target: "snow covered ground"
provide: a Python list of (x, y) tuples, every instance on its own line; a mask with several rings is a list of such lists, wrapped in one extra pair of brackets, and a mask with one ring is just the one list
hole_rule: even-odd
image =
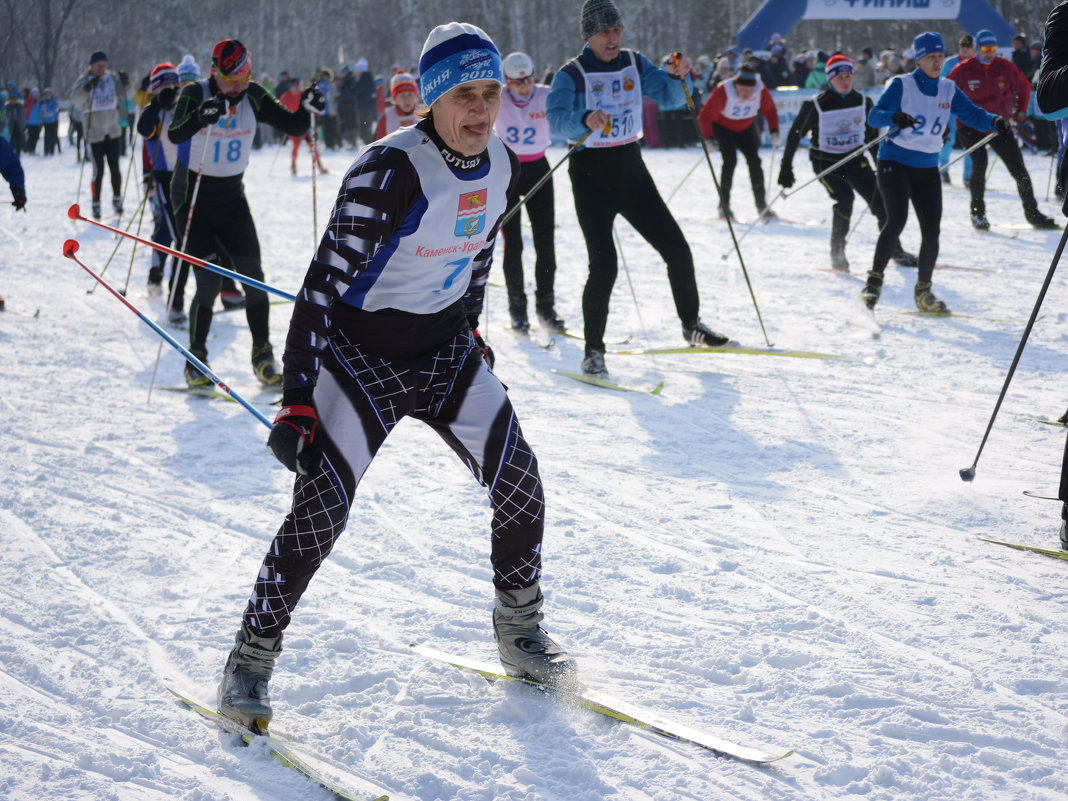
[[(826, 273), (830, 201), (816, 184), (774, 207), (796, 223), (756, 228), (741, 245), (769, 336), (776, 346), (878, 358), (871, 364), (732, 355), (607, 356), (614, 377), (632, 387), (666, 386), (660, 396), (600, 390), (551, 373), (578, 369), (583, 343), (564, 339), (547, 351), (508, 333), (504, 289), (491, 286), (483, 327), (540, 464), (547, 491), (546, 625), (572, 651), (587, 682), (698, 728), (747, 744), (794, 748), (797, 754), (767, 769), (734, 762), (548, 701), (523, 688), (494, 686), (410, 653), (412, 641), (492, 660), (488, 506), (482, 491), (443, 443), (418, 423), (400, 425), (361, 485), (349, 530), (315, 580), (294, 618), (272, 687), (278, 728), (296, 737), (340, 778), (373, 777), (396, 799), (492, 801), (631, 799), (1064, 799), (1068, 790), (1061, 760), (1068, 742), (1066, 563), (981, 542), (978, 533), (1056, 546), (1059, 507), (1020, 491), (1055, 492), (1065, 432), (1025, 418), (1064, 412), (1068, 279), (1056, 277), (971, 485), (957, 471), (971, 463), (1058, 240), (1057, 232), (972, 232), (957, 165), (945, 197), (940, 262), (990, 271), (936, 271), (935, 292), (966, 317), (933, 320), (910, 315), (915, 271), (891, 266), (877, 316), (884, 332), (876, 341), (857, 323), (858, 282)], [(60, 253), (65, 239), (76, 236), (87, 264), (101, 270), (115, 244), (109, 233), (67, 220), (80, 170), (68, 149), (57, 160), (27, 159), (29, 213), (0, 208), (0, 357), (0, 470), (0, 798), (117, 801), (325, 798), (327, 794), (185, 711), (160, 684), (169, 675), (210, 697), (263, 553), (288, 506), (291, 477), (264, 449), (266, 428), (237, 404), (148, 390), (160, 338)], [(713, 219), (712, 184), (699, 149), (647, 152), (649, 167), (694, 246), (705, 321), (750, 346), (765, 344), (723, 224)], [(245, 179), (270, 283), (296, 290), (314, 242), (307, 153), (294, 179), (272, 149), (255, 153)], [(614, 295), (608, 333), (645, 348), (682, 345), (663, 264), (622, 221), (618, 227), (624, 265)], [(586, 258), (564, 169), (557, 177), (559, 312), (578, 328)], [(249, 335), (240, 314), (219, 314), (210, 346), (213, 369), (272, 413), (249, 371)], [(990, 179), (989, 216), (996, 223), (1022, 223), (1022, 211), (1008, 172), (999, 163)], [(325, 155), (331, 174), (318, 180), (319, 224), (324, 224), (351, 151)], [(854, 272), (866, 272), (877, 231), (869, 213), (847, 245)], [(148, 253), (137, 249), (128, 296), (155, 317), (163, 312), (145, 296)], [(181, 386), (181, 357), (164, 346), (156, 386)], [(735, 180), (734, 205), (743, 218), (755, 213), (744, 168)], [(1044, 199), (1049, 159), (1027, 156), (1038, 196)], [(106, 277), (124, 285), (132, 254), (124, 243)], [(277, 305), (271, 322), (276, 348), (283, 344), (289, 308)], [(794, 162), (801, 181), (812, 174), (802, 153)], [(915, 251), (919, 233), (912, 221), (903, 242)]]

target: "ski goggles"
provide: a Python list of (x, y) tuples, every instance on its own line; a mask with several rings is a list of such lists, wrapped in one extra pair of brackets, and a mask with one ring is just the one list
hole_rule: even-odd
[(991, 55), (996, 53), (998, 49), (998, 45), (980, 45), (977, 49), (984, 54)]
[(236, 87), (247, 87), (251, 78), (251, 70), (244, 73), (230, 76), (225, 75), (220, 72), (216, 71), (215, 79), (221, 86)]

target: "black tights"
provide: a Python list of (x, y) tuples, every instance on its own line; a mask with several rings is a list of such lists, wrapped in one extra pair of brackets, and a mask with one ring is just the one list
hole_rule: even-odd
[(766, 197), (763, 171), (759, 153), (760, 137), (756, 124), (751, 125), (742, 131), (735, 131), (716, 124), (714, 128), (715, 136), (723, 160), (720, 181), (722, 196), (721, 206), (726, 210), (730, 208), (730, 197), (732, 188), (734, 171), (737, 163), (737, 150), (741, 152), (746, 159), (756, 206), (760, 210), (766, 206)]
[[(553, 181), (549, 179), (524, 205), (531, 223), (535, 253), (535, 305), (537, 312), (549, 315), (554, 309), (554, 279), (556, 271), (554, 201)], [(527, 306), (522, 261), (523, 244), (521, 226), (521, 212), (517, 212), (504, 226), (503, 272), (506, 281), (510, 311), (514, 313), (525, 313)], [(515, 195), (508, 198), (508, 207), (513, 208), (520, 198), (527, 196), (534, 185), (549, 172), (548, 160), (544, 156), (538, 160), (522, 163)]]
[(698, 321), (699, 302), (692, 253), (685, 237), (659, 193), (642, 159), (639, 146), (635, 143), (611, 148), (578, 150), (570, 159), (569, 168), (577, 218), (585, 238), (589, 261), (589, 275), (583, 295), (586, 352), (603, 351), (610, 296), (617, 276), (618, 264), (613, 232), (614, 217), (621, 215), (654, 247), (666, 263), (669, 282), (678, 314), (683, 324), (688, 325)]
[(898, 248), (899, 237), (908, 219), (908, 206), (911, 201), (921, 232), (921, 244), (918, 256), (918, 282), (930, 282), (938, 255), (941, 216), (942, 212), (941, 178), (937, 167), (913, 167), (899, 162), (879, 160), (877, 164), (877, 180), (886, 215), (885, 222), (881, 229), (875, 251), (872, 270), (881, 277), (889, 261)]

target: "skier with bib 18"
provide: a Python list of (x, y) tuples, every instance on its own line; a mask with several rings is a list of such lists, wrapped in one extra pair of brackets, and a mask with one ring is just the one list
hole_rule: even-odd
[(492, 512), (491, 560), (495, 593), (493, 624), (500, 660), (507, 673), (551, 683), (569, 678), (576, 671), (572, 659), (542, 630), (541, 551), (545, 503), (537, 461), (523, 435), (504, 387), (488, 368), (489, 349), (476, 331), (496, 236), (518, 173), (518, 162), (493, 131), (503, 80), (499, 51), (484, 32), (473, 25), (455, 22), (433, 29), (418, 61), (426, 118), (363, 148), (345, 177), (330, 220), (295, 303), (285, 354), (283, 403), (268, 440), (268, 448), (296, 477), (291, 507), (262, 565), (218, 689), (219, 712), (253, 729), (273, 716), (267, 687), (294, 607), (346, 526), (358, 483), (391, 430), (406, 416), (425, 422), (453, 449), (488, 491)]
[(604, 336), (618, 265), (613, 235), (614, 218), (621, 214), (659, 253), (667, 265), (668, 278), (685, 340), (692, 345), (717, 346), (729, 343), (729, 338), (710, 329), (699, 317), (699, 298), (690, 246), (661, 196), (643, 161), (641, 151), (643, 95), (675, 106), (686, 101), (681, 79), (691, 68), (685, 57), (661, 70), (642, 54), (622, 47), (623, 19), (613, 0), (586, 0), (581, 9), (580, 31), (586, 44), (580, 55), (564, 65), (553, 77), (546, 109), (552, 132), (575, 144), (588, 135), (583, 146), (573, 151), (569, 164), (576, 215), (586, 242), (590, 271), (583, 295), (585, 354), (581, 369), (585, 374), (606, 380)]
[[(291, 112), (283, 107), (264, 87), (252, 80), (250, 52), (236, 39), (218, 41), (213, 50), (210, 77), (182, 88), (167, 135), (178, 147), (171, 187), (172, 208), (180, 239), (186, 241), (186, 252), (215, 264), (224, 255), (236, 272), (262, 282), (263, 277), (258, 239), (241, 179), (248, 163), (258, 121), (262, 121), (292, 136), (301, 136), (309, 128), (311, 111), (326, 107), (320, 91), (313, 85), (303, 91), (301, 108)], [(250, 286), (246, 288), (246, 317), (252, 337), (252, 366), (257, 379), (268, 387), (282, 383), (269, 338), (269, 305), (265, 291)], [(202, 268), (193, 268), (197, 288), (189, 308), (190, 351), (205, 363), (214, 302), (222, 287), (222, 277)], [(189, 387), (207, 388), (212, 382), (188, 361), (184, 373)], [(196, 194), (191, 221), (190, 207)]]
[(947, 314), (950, 309), (931, 292), (932, 276), (938, 254), (942, 207), (941, 180), (938, 167), (938, 159), (950, 111), (971, 128), (982, 131), (1010, 131), (1009, 122), (975, 106), (955, 84), (940, 75), (945, 57), (945, 43), (940, 33), (925, 32), (914, 38), (913, 48), (917, 66), (913, 72), (892, 79), (868, 115), (868, 124), (874, 128), (892, 127), (896, 130), (880, 144), (877, 159), (877, 182), (886, 210), (886, 219), (880, 230), (870, 272), (861, 296), (866, 306), (873, 310), (879, 299), (886, 265), (898, 246), (899, 236), (907, 220), (908, 206), (911, 200), (921, 232), (917, 281), (913, 290), (916, 308), (925, 313)]

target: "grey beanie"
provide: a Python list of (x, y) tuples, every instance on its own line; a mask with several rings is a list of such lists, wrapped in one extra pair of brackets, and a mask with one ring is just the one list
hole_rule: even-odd
[(623, 23), (621, 15), (613, 0), (585, 0), (581, 12), (581, 20), (580, 24), (582, 39), (586, 40), (598, 33), (609, 28), (622, 27)]

